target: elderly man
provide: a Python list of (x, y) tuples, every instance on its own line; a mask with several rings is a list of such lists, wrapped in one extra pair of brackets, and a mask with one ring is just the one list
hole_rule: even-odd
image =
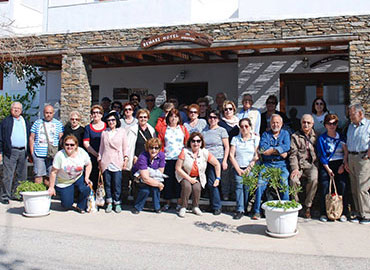
[[(291, 137), (291, 147), (289, 159), (291, 170), (290, 180), (292, 186), (299, 186), (303, 180), (307, 181), (306, 188), (306, 194), (304, 214), (305, 218), (311, 218), (311, 209), (313, 200), (317, 191), (318, 179), (318, 161), (316, 151), (316, 146), (317, 136), (313, 129), (314, 121), (313, 117), (309, 114), (304, 114), (301, 119), (301, 129), (295, 132)], [(299, 202), (298, 194), (294, 199)]]
[(351, 187), (353, 196), (354, 206), (358, 216), (350, 221), (354, 222), (359, 222), (362, 224), (370, 224), (370, 193), (369, 195), (370, 186), (370, 120), (365, 118), (365, 112), (362, 106), (358, 104), (349, 106), (349, 114), (351, 122), (348, 128), (347, 134), (348, 160), (348, 168), (350, 173)]
[(3, 120), (0, 125), (0, 162), (3, 161), (3, 175), (2, 184), (0, 187), (0, 199), (3, 204), (9, 204), (9, 201), (12, 197), (12, 193), (16, 188), (19, 182), (27, 179), (27, 157), (29, 150), (28, 140), (30, 133), (30, 127), (29, 122), (22, 117), (22, 104), (18, 102), (11, 103), (10, 115)]
[(33, 157), (35, 178), (35, 183), (42, 183), (43, 177), (49, 175), (53, 159), (48, 157), (47, 158), (48, 146), (48, 141), (54, 146), (58, 146), (59, 141), (63, 134), (63, 126), (61, 122), (54, 118), (54, 108), (50, 105), (46, 105), (43, 112), (44, 116), (44, 119), (39, 119), (35, 121), (31, 128), (31, 132), (29, 142), (30, 146), (30, 150)]
[(248, 118), (251, 120), (252, 126), (252, 130), (257, 134), (259, 134), (260, 127), (261, 121), (261, 114), (258, 109), (252, 108), (253, 102), (254, 104), (253, 99), (251, 95), (249, 94), (244, 94), (242, 100), (243, 109), (237, 114), (237, 116), (240, 120), (244, 118)]
[[(283, 120), (281, 116), (277, 114), (272, 114), (270, 122), (271, 129), (263, 133), (260, 141), (259, 150), (261, 154), (262, 162), (266, 167), (271, 167), (280, 168), (282, 171), (282, 184), (288, 186), (288, 182), (289, 172), (287, 168), (286, 160), (288, 153), (290, 149), (290, 136), (288, 131), (282, 129), (283, 124)], [(252, 217), (252, 219), (256, 220), (260, 218), (260, 208), (262, 196), (267, 186), (267, 179), (263, 179), (260, 177), (256, 194), (256, 200), (254, 206), (254, 214)], [(281, 197), (284, 200), (289, 200), (289, 194), (288, 190), (285, 190)]]

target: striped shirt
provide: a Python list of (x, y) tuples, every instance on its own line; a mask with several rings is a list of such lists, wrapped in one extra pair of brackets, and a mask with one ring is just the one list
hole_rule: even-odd
[(353, 152), (361, 152), (366, 151), (369, 149), (370, 145), (370, 120), (365, 118), (363, 118), (358, 125), (351, 123), (348, 128), (347, 135), (347, 143), (348, 151)]
[[(44, 126), (43, 123), (43, 119), (37, 119), (31, 128), (31, 133), (35, 133), (34, 153), (35, 153), (37, 157), (46, 157), (47, 155), (47, 150), (48, 146), (47, 143), (47, 139)], [(59, 142), (59, 134), (64, 132), (63, 131), (63, 126), (61, 122), (54, 118), (49, 122), (45, 122), (45, 124), (49, 140), (52, 141), (54, 146), (57, 146)]]

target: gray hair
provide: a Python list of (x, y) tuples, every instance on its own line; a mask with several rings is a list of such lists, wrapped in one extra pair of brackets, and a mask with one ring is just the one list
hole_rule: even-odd
[(283, 120), (283, 118), (278, 114), (272, 114), (270, 119), (272, 120), (274, 117), (275, 119), (275, 117), (280, 119), (282, 123), (284, 123)]
[(361, 113), (365, 115), (365, 111), (362, 105), (358, 103), (354, 103), (356, 104), (352, 104), (348, 107), (350, 111), (353, 107), (354, 108), (356, 112), (361, 112), (359, 111), (363, 112)]
[(21, 109), (23, 109), (23, 107), (22, 103), (21, 103), (17, 101), (13, 102), (11, 105), (11, 109), (16, 105), (20, 105)]
[(314, 123), (314, 119), (312, 115), (310, 114), (304, 114), (301, 118), (301, 122), (302, 124), (303, 119), (307, 117), (311, 119), (312, 121), (312, 123)]
[(79, 118), (81, 118), (81, 114), (77, 111), (71, 111), (69, 115), (69, 119), (70, 118), (74, 115), (75, 115)]

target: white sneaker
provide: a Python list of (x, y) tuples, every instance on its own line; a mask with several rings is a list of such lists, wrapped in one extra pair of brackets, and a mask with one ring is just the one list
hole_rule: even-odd
[(340, 219), (338, 220), (341, 222), (347, 222), (347, 217), (345, 215), (341, 215)]
[(198, 208), (200, 207), (193, 207), (192, 211), (193, 211), (194, 214), (201, 216), (202, 215), (202, 211)]
[(184, 218), (185, 217), (186, 209), (185, 207), (184, 207), (180, 209), (178, 214), (180, 218), (181, 217)]

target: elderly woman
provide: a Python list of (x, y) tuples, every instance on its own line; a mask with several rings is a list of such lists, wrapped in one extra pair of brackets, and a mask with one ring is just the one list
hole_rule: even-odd
[(61, 139), (61, 142), (63, 142), (64, 138), (69, 135), (73, 135), (77, 138), (79, 147), (83, 147), (83, 139), (85, 130), (84, 127), (82, 127), (80, 123), (81, 117), (80, 113), (77, 111), (72, 111), (69, 115), (69, 121), (65, 126), (63, 135)]
[(325, 117), (324, 124), (327, 131), (319, 137), (317, 145), (317, 150), (320, 161), (320, 167), (319, 171), (320, 175), (319, 182), (321, 189), (321, 196), (320, 200), (321, 204), (320, 210), (321, 212), (320, 221), (325, 222), (328, 220), (326, 215), (325, 198), (329, 191), (330, 178), (334, 176), (335, 183), (337, 188), (338, 194), (343, 196), (343, 214), (339, 220), (343, 222), (347, 221), (348, 207), (348, 201), (346, 189), (347, 187), (347, 175), (345, 171), (347, 164), (348, 151), (344, 140), (336, 131), (338, 123), (338, 119), (337, 115), (328, 113)]
[(270, 126), (270, 121), (273, 114), (277, 114), (281, 116), (283, 120), (284, 125), (284, 129), (285, 129), (289, 130), (290, 122), (289, 118), (283, 113), (277, 110), (276, 107), (278, 103), (278, 98), (274, 95), (270, 95), (266, 100), (266, 109), (267, 111), (261, 114), (261, 120), (260, 133), (260, 137), (265, 131), (269, 131), (271, 127)]
[(180, 113), (177, 109), (173, 109), (166, 115), (166, 126), (162, 126), (160, 131), (158, 133), (158, 137), (161, 141), (162, 145), (162, 150), (165, 154), (166, 163), (165, 170), (165, 174), (170, 177), (166, 178), (164, 183), (165, 185), (163, 193), (163, 196), (166, 201), (166, 203), (163, 208), (163, 211), (167, 211), (170, 207), (170, 201), (173, 199), (180, 199), (181, 185), (176, 181), (175, 174), (175, 166), (179, 155), (184, 146), (189, 138), (189, 134), (187, 130), (181, 123)]
[(221, 168), (220, 164), (217, 160), (208, 150), (204, 148), (205, 144), (202, 134), (194, 131), (190, 136), (187, 142), (187, 147), (182, 150), (176, 163), (176, 175), (177, 179), (181, 185), (181, 208), (178, 214), (181, 217), (185, 217), (186, 210), (188, 206), (188, 201), (192, 193), (192, 212), (197, 215), (203, 215), (199, 207), (199, 201), (201, 192), (201, 188), (204, 188), (207, 182), (205, 173), (208, 163), (215, 167), (216, 180), (214, 182), (214, 187), (218, 186), (220, 182)]
[(138, 120), (134, 117), (133, 112), (134, 114), (134, 105), (129, 102), (126, 102), (123, 106), (124, 117), (120, 121), (121, 123), (121, 127), (125, 128), (127, 130), (138, 123)]
[[(228, 134), (226, 130), (218, 125), (220, 116), (218, 110), (211, 110), (208, 116), (208, 120), (209, 126), (204, 129), (202, 133), (205, 143), (205, 148), (212, 154), (213, 154), (220, 164), (222, 164), (222, 169), (225, 170), (228, 168), (229, 145)], [(210, 164), (208, 164), (206, 172), (207, 178), (207, 185), (210, 191), (210, 201), (212, 209), (214, 215), (220, 215), (222, 206), (219, 189), (218, 186), (214, 186), (216, 179), (215, 168)]]
[[(50, 176), (50, 185), (48, 191), (51, 196), (56, 194), (57, 191), (60, 195), (62, 205), (66, 210), (71, 209), (74, 201), (74, 192), (76, 187), (79, 193), (78, 197), (76, 210), (81, 213), (85, 213), (87, 205), (87, 199), (90, 193), (90, 188), (88, 185), (92, 184), (89, 178), (91, 172), (92, 166), (89, 156), (86, 151), (79, 147), (78, 146), (78, 141), (76, 137), (72, 135), (67, 135), (63, 141), (63, 150), (61, 150), (55, 155)], [(85, 167), (85, 173), (83, 172)]]
[(199, 119), (199, 112), (200, 108), (199, 105), (195, 104), (191, 104), (188, 108), (188, 116), (189, 120), (188, 121), (184, 123), (184, 125), (187, 129), (189, 133), (189, 134), (193, 132), (202, 132), (205, 127), (207, 126), (207, 122), (203, 119)]
[(97, 160), (101, 137), (101, 133), (106, 129), (106, 124), (102, 121), (102, 117), (104, 112), (102, 107), (99, 105), (93, 105), (90, 110), (92, 121), (90, 124), (85, 127), (85, 131), (84, 135), (83, 144), (88, 153), (89, 153), (92, 164), (92, 170), (91, 174), (90, 179), (93, 183), (94, 190), (96, 190), (98, 181), (99, 169)]
[(106, 213), (110, 213), (113, 210), (112, 201), (114, 205), (116, 214), (122, 212), (121, 203), (121, 192), (122, 172), (126, 167), (128, 158), (127, 153), (127, 142), (126, 131), (122, 128), (120, 128), (120, 123), (118, 115), (115, 111), (111, 111), (106, 115), (105, 120), (107, 123), (108, 127), (102, 134), (98, 159), (100, 168), (103, 173), (106, 195)]
[[(145, 144), (145, 151), (140, 154), (137, 161), (134, 166), (133, 173), (139, 172), (140, 178), (142, 183), (140, 185), (138, 195), (134, 207), (132, 211), (133, 214), (138, 214), (144, 207), (147, 197), (152, 193), (154, 209), (155, 213), (160, 213), (160, 191), (164, 189), (163, 179), (163, 175), (165, 164), (165, 157), (164, 153), (160, 151), (161, 147), (161, 141), (157, 138), (152, 138), (147, 140)], [(141, 111), (139, 109), (138, 113)]]
[(240, 219), (243, 215), (245, 211), (245, 206), (247, 205), (249, 192), (248, 188), (243, 183), (242, 175), (249, 173), (255, 164), (258, 159), (257, 150), (260, 140), (259, 136), (254, 133), (252, 129), (252, 121), (248, 118), (244, 118), (239, 121), (240, 133), (239, 135), (234, 137), (231, 142), (230, 155), (230, 160), (234, 168), (234, 176), (236, 187), (235, 191), (237, 208), (233, 218), (236, 219)]
[(318, 136), (324, 133), (326, 130), (324, 123), (325, 118), (328, 113), (329, 113), (326, 103), (322, 98), (318, 97), (313, 101), (312, 106), (312, 116), (314, 119), (314, 129), (316, 133)]

